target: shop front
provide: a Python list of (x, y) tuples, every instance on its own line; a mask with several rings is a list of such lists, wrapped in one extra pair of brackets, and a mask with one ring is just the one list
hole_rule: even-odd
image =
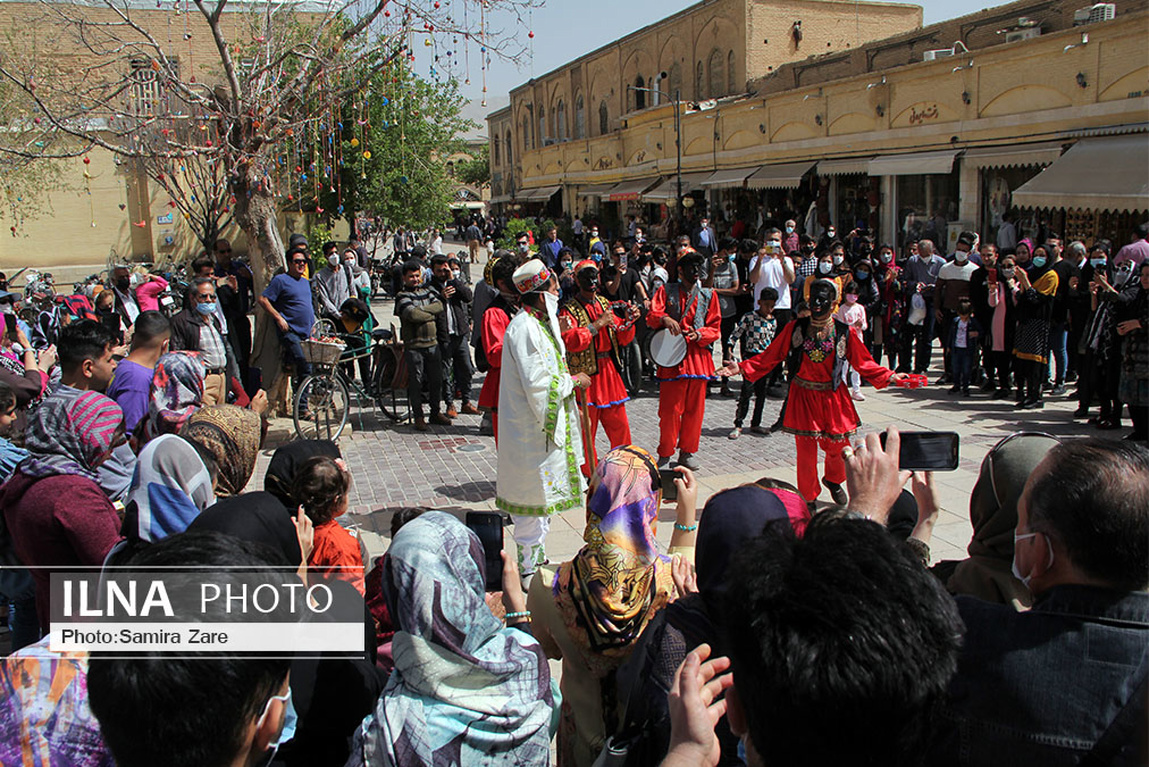
[(892, 235), (896, 240), (895, 244), (900, 250), (909, 242), (922, 239), (932, 239), (940, 253), (950, 253), (950, 243), (960, 229), (973, 226), (972, 222), (959, 221), (959, 179), (955, 161), (959, 153), (957, 149), (940, 151), (878, 156), (869, 162), (870, 189), (878, 188), (874, 194), (880, 200), (882, 191), (886, 191), (887, 214), (885, 218), (876, 210), (875, 218), (888, 220), (889, 210), (895, 211), (893, 232), (879, 226), (879, 241), (889, 241)]
[[(962, 158), (963, 173), (976, 173), (977, 206), (977, 231), (984, 241), (995, 242), (1004, 217), (1011, 208), (1013, 192), (1026, 184), (1059, 158), (1065, 142), (1054, 141), (1028, 145), (1016, 145), (972, 148), (966, 151)], [(1020, 232), (1035, 232), (1037, 225), (1031, 210), (1023, 212), (1025, 221), (1014, 221)]]

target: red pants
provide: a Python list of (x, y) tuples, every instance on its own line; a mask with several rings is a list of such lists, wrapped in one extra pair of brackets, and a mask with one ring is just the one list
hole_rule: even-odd
[(692, 454), (698, 451), (705, 406), (707, 380), (703, 379), (677, 379), (661, 382), (659, 407), (660, 429), (659, 458), (671, 457), (677, 449)]
[[(591, 406), (587, 407), (590, 424), (590, 437), (592, 442), (597, 434), (599, 422), (601, 422), (610, 442), (611, 449), (632, 444), (632, 439), (628, 419), (624, 403), (607, 408), (600, 408)], [(589, 477), (594, 468), (584, 463), (582, 469), (585, 476)]]
[(801, 436), (795, 436), (797, 455), (797, 471), (798, 489), (806, 501), (816, 500), (822, 490), (817, 471), (819, 445), (825, 454), (825, 478), (830, 482), (840, 484), (844, 483), (846, 478), (842, 450), (850, 444), (847, 440), (838, 441)]

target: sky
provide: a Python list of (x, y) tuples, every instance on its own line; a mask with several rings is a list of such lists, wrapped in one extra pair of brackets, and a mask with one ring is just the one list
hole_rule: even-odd
[[(455, 72), (460, 81), (463, 94), (472, 100), (464, 114), (481, 124), (478, 133), (485, 132), (484, 116), (508, 104), (509, 91), (533, 77), (546, 73), (582, 55), (694, 4), (698, 0), (547, 0), (542, 8), (533, 9), (529, 19), (534, 38), (528, 38), (526, 29), (519, 36), (527, 44), (528, 54), (511, 62), (494, 56), (486, 78), (486, 106), (482, 105), (481, 78), (478, 50), (470, 51), (469, 84), (463, 82), (467, 77), (467, 67), (455, 66)], [(918, 0), (924, 11), (924, 25), (978, 11), (999, 3), (989, 3), (985, 0)], [(457, 51), (454, 56), (463, 59), (463, 51)], [(430, 62), (420, 62), (425, 71)]]

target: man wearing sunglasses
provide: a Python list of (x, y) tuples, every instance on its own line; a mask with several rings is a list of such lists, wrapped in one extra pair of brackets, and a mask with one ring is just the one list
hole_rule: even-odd
[(301, 341), (309, 337), (315, 318), (310, 282), (303, 276), (307, 266), (307, 256), (301, 247), (288, 253), (287, 271), (274, 277), (259, 298), (258, 303), (270, 316), (278, 328), (285, 362), (294, 366), (293, 384), (297, 387), (310, 372), (310, 364), (303, 356)]

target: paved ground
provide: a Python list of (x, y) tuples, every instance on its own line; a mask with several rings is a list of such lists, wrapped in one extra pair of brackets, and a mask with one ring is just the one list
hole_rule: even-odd
[[(354, 473), (354, 487), (348, 519), (359, 526), (372, 557), (386, 549), (391, 514), (401, 507), (415, 505), (459, 512), (493, 509), (497, 457), (492, 438), (478, 436), (479, 416), (461, 416), (449, 427), (432, 427), (429, 433), (416, 433), (408, 426), (396, 426), (369, 412), (361, 421), (353, 414), (354, 433), (341, 439), (341, 447)], [(917, 390), (889, 389), (880, 393), (867, 388), (868, 400), (858, 405), (864, 433), (892, 425), (909, 430), (953, 430), (961, 435), (961, 464), (956, 471), (936, 475), (943, 512), (935, 531), (934, 559), (961, 558), (972, 534), (968, 519), (968, 498), (984, 455), (1000, 438), (1016, 430), (1038, 430), (1061, 436), (1092, 434), (1094, 429), (1069, 417), (1077, 403), (1066, 397), (1048, 400), (1045, 410), (1016, 412), (1010, 402), (993, 401), (982, 395), (956, 400), (941, 386)], [(737, 400), (718, 396), (716, 388), (707, 401), (700, 453), (700, 507), (715, 491), (767, 475), (795, 483), (793, 437), (780, 433), (764, 437), (745, 432), (739, 440), (728, 439)], [(585, 512), (572, 509), (553, 521), (548, 540), (548, 558), (553, 562), (569, 559), (581, 546)], [(653, 452), (658, 440), (657, 393), (652, 388), (627, 405), (635, 443)], [(665, 506), (658, 537), (666, 545), (673, 520), (673, 506)], [(781, 402), (773, 399), (766, 404), (763, 423), (770, 424), (776, 417)], [(373, 307), (384, 324), (390, 321), (391, 301)], [(260, 485), (270, 451), (264, 451), (252, 485)], [(600, 455), (609, 448), (600, 429), (598, 444)], [(940, 352), (930, 379), (939, 375)], [(482, 375), (475, 378), (476, 397)]]

